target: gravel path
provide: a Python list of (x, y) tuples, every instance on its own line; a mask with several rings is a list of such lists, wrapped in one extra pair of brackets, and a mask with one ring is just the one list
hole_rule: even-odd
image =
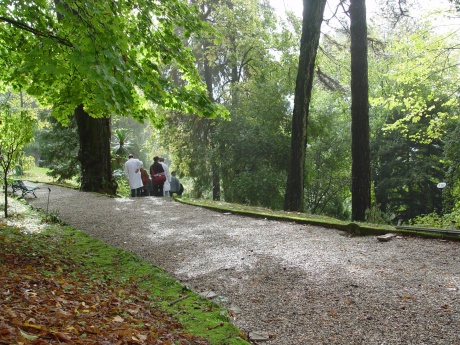
[[(350, 238), (338, 231), (303, 225), (223, 214), (174, 202), (168, 198), (124, 198), (117, 199), (51, 186), (49, 210), (56, 213), (67, 223), (114, 246), (137, 253), (144, 259), (170, 272), (176, 278), (197, 292), (212, 291), (219, 295), (223, 305), (236, 311), (234, 323), (244, 332), (264, 331), (271, 335), (270, 345), (334, 344), (460, 344), (460, 243), (435, 240), (397, 237), (388, 242), (378, 242), (375, 236)], [(47, 209), (48, 190), (42, 187), (37, 193), (38, 199), (26, 197), (31, 205)]]

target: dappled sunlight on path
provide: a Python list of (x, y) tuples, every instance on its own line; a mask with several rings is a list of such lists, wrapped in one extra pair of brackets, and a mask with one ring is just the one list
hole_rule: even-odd
[[(144, 197), (138, 198), (114, 198), (57, 187), (51, 187), (49, 206), (67, 223), (111, 245), (136, 253), (142, 258), (166, 270), (183, 283), (197, 292), (210, 293), (222, 304), (231, 310), (236, 325), (245, 332), (264, 331), (274, 336), (268, 343), (277, 345), (322, 344), (452, 344), (460, 342), (460, 249), (458, 243), (436, 240), (396, 237), (388, 242), (380, 242), (374, 237), (349, 237), (340, 231), (216, 212), (176, 202), (169, 198)], [(27, 198), (31, 205), (43, 208), (47, 206), (46, 193), (35, 198)]]

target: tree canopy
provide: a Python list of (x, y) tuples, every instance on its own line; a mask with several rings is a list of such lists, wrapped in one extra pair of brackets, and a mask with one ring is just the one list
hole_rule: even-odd
[[(127, 143), (148, 165), (148, 159), (158, 154), (164, 156), (181, 178), (189, 195), (276, 208), (282, 207), (284, 194), (293, 200), (290, 210), (299, 209), (303, 202), (305, 211), (350, 219), (353, 185), (352, 163), (361, 157), (365, 143), (370, 142), (371, 189), (360, 208), (359, 219), (369, 220), (376, 214), (386, 222), (398, 216), (407, 219), (431, 212), (457, 212), (459, 191), (458, 114), (458, 34), (446, 27), (436, 30), (433, 24), (435, 14), (417, 11), (417, 17), (411, 17), (418, 1), (381, 0), (377, 14), (367, 22), (367, 34), (361, 31), (361, 44), (368, 43), (369, 127), (369, 138), (353, 146), (357, 148), (352, 161), (351, 94), (364, 96), (360, 85), (352, 93), (350, 60), (351, 26), (347, 2), (341, 1), (338, 8), (324, 18), (328, 26), (322, 26), (317, 57), (306, 72), (313, 82), (298, 97), (295, 111), (295, 85), (299, 67), (299, 45), (302, 33), (302, 19), (289, 12), (278, 24), (268, 1), (219, 0), (192, 0), (192, 8), (176, 0), (165, 3), (145, 1), (133, 4), (124, 1), (106, 4), (83, 1), (71, 2), (8, 1), (8, 7), (0, 9), (0, 65), (0, 78), (7, 85), (26, 90), (51, 106), (54, 114), (63, 122), (72, 123), (71, 115), (75, 113), (80, 144), (89, 141), (84, 134), (89, 132), (96, 140), (78, 155), (88, 157), (105, 142), (104, 154), (82, 165), (82, 171), (102, 171), (95, 163), (103, 158), (108, 168), (100, 180), (107, 180), (115, 168), (123, 163)], [(294, 132), (303, 140), (297, 147), (300, 159), (294, 159), (296, 184), (289, 173), (289, 140)], [(155, 129), (138, 122), (131, 127), (131, 117), (140, 121), (149, 119)], [(49, 142), (42, 149), (63, 136), (36, 137)], [(102, 123), (85, 121), (85, 112), (98, 118)], [(54, 152), (43, 150), (40, 157), (53, 157)], [(442, 193), (436, 186), (441, 181), (448, 183)], [(362, 71), (362, 57), (354, 70)], [(446, 18), (444, 12), (437, 12), (438, 18)], [(213, 116), (226, 113), (228, 118)], [(52, 131), (63, 129), (57, 124)], [(366, 97), (360, 103), (367, 107)]]
[[(85, 111), (93, 117), (101, 117), (116, 114), (131, 116), (139, 120), (148, 119), (159, 125), (161, 121), (155, 114), (153, 104), (186, 112), (207, 116), (225, 114), (225, 110), (212, 103), (207, 96), (206, 90), (194, 65), (194, 55), (183, 44), (194, 33), (205, 29), (196, 8), (182, 1), (174, 0), (163, 2), (144, 0), (134, 2), (125, 0), (113, 2), (79, 0), (75, 1), (34, 1), (4, 0), (0, 9), (0, 80), (18, 89), (22, 89), (35, 96), (42, 102), (52, 106), (53, 115), (64, 122), (68, 122), (69, 117), (79, 105), (84, 105)], [(170, 74), (174, 70), (174, 79)]]

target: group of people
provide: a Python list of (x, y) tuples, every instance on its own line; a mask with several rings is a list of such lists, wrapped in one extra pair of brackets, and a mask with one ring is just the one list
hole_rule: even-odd
[(125, 175), (129, 182), (131, 193), (131, 197), (150, 196), (171, 196), (175, 193), (182, 196), (183, 187), (176, 175), (175, 171), (169, 173), (169, 167), (165, 164), (164, 159), (157, 156), (154, 156), (153, 163), (150, 167), (149, 172), (144, 168), (143, 162), (138, 159), (134, 158), (133, 154), (129, 154), (128, 160), (125, 164), (124, 169)]

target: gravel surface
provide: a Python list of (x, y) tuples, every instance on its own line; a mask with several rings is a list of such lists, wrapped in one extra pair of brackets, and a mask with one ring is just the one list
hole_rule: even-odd
[(52, 186), (48, 204), (48, 190), (44, 186), (37, 192), (38, 198), (26, 197), (30, 204), (58, 214), (65, 222), (111, 245), (136, 253), (146, 260), (168, 271), (177, 279), (199, 293), (212, 291), (216, 293), (221, 304), (235, 312), (234, 324), (244, 332), (266, 332), (272, 338), (264, 344), (275, 345), (327, 344), (460, 344), (460, 243), (436, 240), (397, 237), (388, 242), (379, 242), (375, 236), (363, 237), (348, 237), (343, 232), (317, 227), (224, 214), (175, 202), (168, 198), (113, 198)]

